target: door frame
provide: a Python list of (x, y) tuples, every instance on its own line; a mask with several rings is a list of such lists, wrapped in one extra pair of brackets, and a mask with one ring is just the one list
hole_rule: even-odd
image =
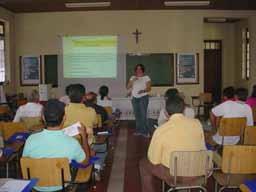
[(214, 43), (219, 44), (219, 48), (209, 48), (208, 50), (220, 50), (220, 62), (221, 62), (219, 67), (220, 67), (220, 93), (222, 93), (223, 80), (222, 75), (223, 67), (222, 69), (223, 65), (223, 56), (222, 58), (223, 53), (221, 52), (223, 52), (222, 47), (222, 40), (204, 40), (204, 73), (203, 71), (204, 75), (204, 93), (205, 91), (205, 76), (206, 78), (205, 71), (205, 50), (207, 50), (206, 46), (206, 43)]

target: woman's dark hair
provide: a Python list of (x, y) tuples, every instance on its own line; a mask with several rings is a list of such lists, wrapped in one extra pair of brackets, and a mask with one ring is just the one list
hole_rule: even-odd
[(104, 85), (99, 88), (100, 99), (103, 100), (105, 96), (108, 96), (109, 88), (106, 86)]
[(256, 95), (256, 85), (254, 85), (252, 91), (251, 97), (254, 97), (255, 99)]
[(134, 69), (135, 73), (138, 67), (140, 67), (144, 74), (145, 70), (145, 68), (143, 64), (137, 64)]
[(47, 127), (52, 127), (59, 126), (62, 122), (65, 112), (65, 104), (56, 99), (50, 99), (45, 106), (43, 111), (45, 122)]

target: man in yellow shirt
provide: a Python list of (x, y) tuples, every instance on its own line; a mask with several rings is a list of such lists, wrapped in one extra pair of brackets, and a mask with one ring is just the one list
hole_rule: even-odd
[[(142, 186), (142, 192), (149, 192), (160, 191), (154, 189), (154, 175), (169, 184), (173, 179), (169, 172), (169, 166), (170, 156), (172, 152), (177, 151), (191, 151), (206, 150), (203, 130), (199, 120), (188, 118), (183, 115), (184, 106), (184, 102), (181, 98), (177, 96), (177, 97), (170, 99), (166, 101), (166, 110), (170, 117), (168, 121), (158, 128), (156, 130), (153, 135), (148, 151), (148, 159), (142, 159), (140, 162), (140, 170)], [(192, 179), (190, 178), (183, 178), (186, 179)]]
[(79, 121), (81, 123), (86, 127), (86, 131), (88, 135), (88, 143), (92, 145), (93, 137), (93, 128), (96, 126), (97, 122), (97, 116), (95, 111), (93, 108), (87, 107), (83, 104), (83, 98), (85, 95), (85, 88), (83, 85), (79, 84), (75, 84), (70, 87), (69, 93), (70, 101), (71, 101), (65, 108), (65, 112), (66, 118), (64, 122), (64, 127), (70, 126), (71, 125)]

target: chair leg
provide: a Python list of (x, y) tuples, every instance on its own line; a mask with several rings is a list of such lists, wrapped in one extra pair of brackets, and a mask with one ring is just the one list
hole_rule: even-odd
[(223, 191), (226, 187), (227, 186), (223, 186), (217, 191), (219, 192)]
[(7, 161), (6, 166), (6, 178), (9, 178), (9, 163)]
[(165, 192), (165, 183), (166, 182), (162, 181), (162, 192)]
[[(198, 187), (200, 192), (207, 192), (207, 189), (205, 187), (201, 186), (199, 187)], [(191, 191), (191, 188), (189, 188), (189, 191)]]
[(176, 190), (175, 186), (174, 188), (171, 187), (167, 192), (175, 191)]
[(217, 192), (218, 190), (218, 184), (216, 180), (215, 181), (214, 191)]

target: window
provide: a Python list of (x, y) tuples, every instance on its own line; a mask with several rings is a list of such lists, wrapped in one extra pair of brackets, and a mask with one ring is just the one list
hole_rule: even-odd
[(208, 40), (204, 41), (204, 49), (207, 50), (220, 50), (221, 48), (221, 42), (213, 40)]
[(248, 80), (250, 77), (250, 36), (248, 28), (246, 28), (242, 30), (242, 79), (244, 79)]
[(4, 24), (3, 22), (0, 22), (0, 83), (5, 81), (5, 39)]

